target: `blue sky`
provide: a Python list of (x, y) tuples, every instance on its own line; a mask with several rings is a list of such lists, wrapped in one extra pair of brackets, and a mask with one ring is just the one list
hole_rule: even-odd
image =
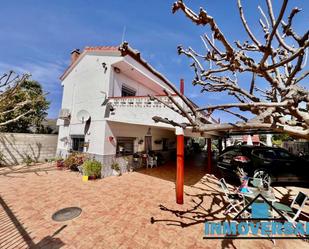
[[(31, 72), (33, 79), (40, 81), (51, 102), (49, 117), (56, 118), (61, 105), (62, 90), (59, 77), (69, 63), (70, 53), (74, 48), (82, 48), (86, 46), (107, 45), (120, 45), (124, 27), (126, 27), (125, 39), (135, 48), (139, 50), (144, 58), (171, 81), (179, 85), (179, 78), (185, 78), (185, 93), (201, 106), (212, 104), (223, 103), (227, 98), (219, 94), (201, 94), (198, 86), (192, 87), (193, 73), (189, 66), (190, 62), (186, 57), (177, 55), (177, 45), (191, 46), (203, 52), (202, 45), (199, 36), (207, 32), (207, 28), (194, 26), (181, 12), (174, 15), (170, 12), (173, 1), (160, 0), (156, 1), (135, 0), (129, 1), (119, 0), (115, 1), (99, 0), (55, 0), (51, 1), (43, 0), (11, 0), (2, 2), (0, 20), (0, 72), (13, 69), (19, 72)], [(222, 29), (230, 41), (238, 39), (244, 42), (247, 38), (239, 19), (236, 1), (218, 0), (208, 0), (200, 1), (186, 1), (194, 10), (198, 10), (200, 6), (204, 6), (210, 15), (214, 16)], [(256, 15), (257, 5), (265, 6), (265, 1), (243, 1), (248, 21), (258, 37), (262, 35)], [(309, 18), (309, 1), (294, 0), (289, 3), (288, 10), (297, 5), (303, 9), (300, 15), (295, 20), (296, 30), (304, 30), (308, 28)], [(228, 115), (221, 113), (216, 114), (224, 120), (228, 120)], [(241, 79), (245, 82), (249, 79), (245, 76)], [(282, 1), (276, 1), (275, 7)]]

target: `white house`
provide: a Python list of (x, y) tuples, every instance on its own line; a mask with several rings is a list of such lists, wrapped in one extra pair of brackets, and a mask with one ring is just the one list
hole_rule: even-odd
[[(155, 123), (151, 118), (156, 115), (182, 122), (186, 122), (183, 117), (157, 101), (150, 101), (149, 95), (154, 95), (164, 100), (169, 101), (162, 90), (165, 89), (173, 95), (172, 91), (168, 86), (168, 80), (155, 70), (145, 61), (141, 57), (139, 52), (129, 47), (127, 42), (118, 47), (101, 46), (97, 47), (86, 47), (84, 51), (74, 50), (71, 54), (71, 64), (61, 77), (63, 89), (62, 107), (57, 123), (59, 127), (59, 133), (57, 149), (57, 154), (64, 157), (71, 151), (82, 151), (88, 153), (108, 166), (115, 160), (119, 161), (124, 156), (131, 155), (135, 152), (150, 151), (161, 151), (164, 155), (175, 148), (175, 130), (173, 126), (161, 123)], [(201, 136), (192, 132), (186, 130), (184, 136)], [(179, 104), (184, 105), (178, 96)], [(210, 117), (208, 122), (215, 122)]]

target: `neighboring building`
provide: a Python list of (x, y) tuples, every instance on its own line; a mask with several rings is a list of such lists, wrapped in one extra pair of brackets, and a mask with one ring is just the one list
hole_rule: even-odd
[(226, 141), (227, 146), (236, 145), (241, 145), (239, 144), (245, 145), (249, 145), (260, 146), (260, 145), (264, 146), (268, 146), (272, 147), (272, 139), (271, 141), (272, 135), (270, 134), (266, 134), (266, 141), (264, 142), (261, 141), (260, 136), (261, 135), (255, 134), (253, 135), (231, 135)]
[[(118, 47), (86, 47), (81, 54), (78, 49), (73, 51), (71, 64), (61, 77), (63, 89), (62, 108), (58, 119), (59, 131), (57, 154), (65, 157), (70, 151), (81, 151), (89, 153), (98, 160), (102, 161), (105, 166), (109, 166), (114, 160), (120, 161), (125, 156), (131, 155), (136, 152), (149, 151), (160, 151), (164, 154), (176, 148), (175, 127), (162, 123), (155, 123), (152, 119), (153, 115), (171, 119), (177, 122), (188, 122), (182, 116), (168, 108), (158, 101), (150, 101), (149, 95), (154, 95), (163, 100), (171, 103), (163, 91), (164, 89), (173, 94), (167, 83), (167, 79), (155, 70), (141, 58), (140, 53), (132, 49), (125, 43)], [(184, 136), (201, 136), (198, 134), (194, 134), (187, 129)], [(215, 122), (211, 117), (205, 117), (209, 123)], [(184, 106), (179, 97), (175, 97), (180, 105)], [(111, 172), (104, 172), (105, 176)], [(207, 137), (207, 133), (202, 135)]]
[(300, 141), (284, 141), (282, 145), (283, 149), (284, 148), (290, 152), (296, 155), (308, 155), (309, 153), (309, 143), (308, 141), (304, 141), (298, 140)]

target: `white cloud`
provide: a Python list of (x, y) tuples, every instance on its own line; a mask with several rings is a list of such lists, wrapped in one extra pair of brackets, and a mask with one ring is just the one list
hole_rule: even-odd
[(10, 70), (14, 71), (18, 74), (22, 74), (27, 73), (31, 74), (31, 78), (41, 83), (42, 84), (45, 91), (53, 91), (53, 92), (61, 90), (59, 77), (63, 72), (66, 66), (62, 63), (39, 62), (37, 63), (26, 63), (19, 65), (14, 65), (6, 63), (0, 62), (0, 73), (2, 74)]

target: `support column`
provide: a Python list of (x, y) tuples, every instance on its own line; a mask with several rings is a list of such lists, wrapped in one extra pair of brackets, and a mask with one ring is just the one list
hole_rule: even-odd
[(177, 163), (176, 182), (176, 203), (179, 204), (183, 204), (184, 202), (183, 198), (184, 188), (184, 133), (182, 128), (176, 127), (177, 147)]
[(211, 142), (211, 138), (208, 138), (207, 141), (207, 171), (208, 173), (212, 173), (212, 157)]
[(222, 138), (219, 138), (218, 141), (218, 146), (219, 154), (221, 154), (222, 150)]

